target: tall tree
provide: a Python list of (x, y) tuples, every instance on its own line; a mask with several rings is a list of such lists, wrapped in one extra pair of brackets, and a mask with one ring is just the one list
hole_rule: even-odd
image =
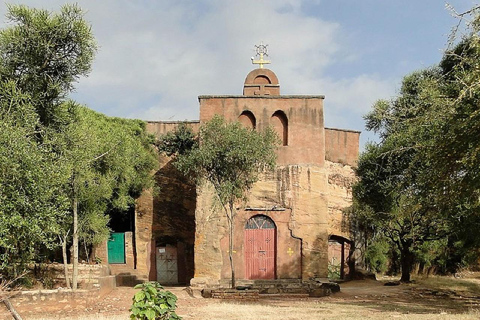
[(90, 244), (96, 244), (104, 240), (108, 235), (106, 211), (108, 207), (126, 211), (128, 207), (134, 204), (134, 199), (139, 196), (142, 189), (151, 183), (150, 171), (154, 168), (155, 162), (153, 151), (153, 139), (147, 134), (144, 123), (140, 121), (111, 118), (70, 102), (69, 108), (74, 120), (66, 127), (63, 136), (63, 140), (59, 147), (62, 157), (62, 165), (68, 173), (68, 181), (64, 187), (71, 202), (71, 209), (73, 220), (73, 289), (76, 289), (78, 264), (79, 235)]
[[(69, 93), (80, 76), (88, 75), (96, 48), (89, 24), (84, 20), (82, 11), (77, 5), (66, 5), (57, 13), (11, 4), (7, 18), (12, 25), (0, 31), (0, 124), (3, 130), (0, 134), (0, 183), (0, 210), (2, 222), (0, 232), (0, 254), (6, 257), (18, 259), (19, 253), (27, 253), (22, 261), (27, 261), (32, 258), (32, 250), (40, 244), (51, 246), (54, 236), (58, 235), (63, 248), (65, 264), (67, 236), (72, 233), (74, 250), (74, 268), (73, 287), (76, 288), (76, 274), (78, 267), (78, 243), (80, 235), (84, 242), (95, 243), (108, 234), (106, 208), (125, 210), (151, 181), (150, 172), (156, 163), (152, 148), (153, 138), (146, 133), (145, 122), (106, 117), (67, 99)], [(39, 224), (31, 224), (30, 216), (38, 217)], [(24, 243), (27, 249), (18, 249)]]
[[(275, 151), (279, 142), (276, 133), (269, 127), (263, 132), (259, 132), (243, 127), (239, 122), (227, 123), (225, 119), (219, 116), (216, 116), (201, 126), (199, 134), (199, 145), (191, 144), (193, 149), (178, 154), (175, 165), (184, 175), (194, 177), (198, 183), (209, 182), (214, 188), (216, 197), (219, 201), (227, 218), (229, 234), (229, 257), (231, 272), (231, 286), (235, 288), (235, 270), (233, 256), (234, 221), (236, 214), (236, 202), (246, 199), (247, 193), (259, 177), (259, 173), (263, 170), (274, 168), (276, 161), (276, 155)], [(169, 147), (173, 144), (182, 146), (186, 143), (167, 143), (163, 144)], [(173, 135), (172, 142), (185, 141)]]
[(30, 262), (40, 246), (53, 247), (56, 239), (55, 235), (58, 231), (56, 221), (65, 216), (68, 208), (67, 198), (62, 195), (61, 183), (62, 173), (55, 164), (56, 155), (50, 152), (49, 142), (38, 143), (36, 136), (42, 130), (35, 110), (28, 95), (21, 93), (13, 81), (0, 82), (0, 273), (7, 278), (14, 278), (23, 272), (26, 264)]
[[(422, 244), (440, 239), (461, 254), (450, 251), (448, 260), (457, 259), (454, 268), (458, 266), (465, 254), (480, 246), (480, 240), (475, 231), (480, 225), (480, 173), (478, 164), (480, 160), (480, 146), (478, 138), (480, 134), (480, 114), (478, 109), (480, 94), (480, 42), (479, 37), (480, 25), (479, 6), (459, 15), (462, 19), (468, 14), (471, 19), (467, 26), (467, 31), (458, 43), (452, 42), (439, 65), (405, 77), (400, 94), (392, 101), (380, 101), (375, 104), (372, 112), (366, 115), (367, 129), (380, 133), (380, 142), (369, 146), (359, 160), (358, 173), (361, 179), (354, 189), (354, 195), (358, 210), (355, 215), (366, 222), (369, 226), (391, 239), (393, 245), (401, 242), (406, 254), (402, 256), (402, 280), (408, 281), (411, 267)], [(395, 229), (395, 237), (390, 236)]]
[(96, 50), (96, 43), (89, 24), (85, 21), (82, 9), (76, 5), (64, 5), (58, 13), (32, 8), (22, 5), (8, 5), (7, 20), (10, 26), (0, 31), (0, 78), (14, 80), (22, 91), (30, 94), (34, 106), (40, 118), (41, 123), (49, 125), (64, 119), (60, 105), (71, 91), (79, 77), (88, 75)]

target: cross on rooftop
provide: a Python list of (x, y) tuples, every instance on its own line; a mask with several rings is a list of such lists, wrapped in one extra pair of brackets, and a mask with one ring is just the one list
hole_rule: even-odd
[(265, 64), (269, 64), (272, 62), (268, 60), (264, 60), (264, 56), (266, 56), (268, 57), (267, 49), (268, 45), (264, 45), (262, 41), (261, 44), (257, 46), (256, 44), (255, 46), (256, 56), (260, 58), (257, 60), (255, 60), (252, 56), (252, 63), (254, 64), (258, 64), (259, 66), (259, 68), (263, 68), (264, 63)]

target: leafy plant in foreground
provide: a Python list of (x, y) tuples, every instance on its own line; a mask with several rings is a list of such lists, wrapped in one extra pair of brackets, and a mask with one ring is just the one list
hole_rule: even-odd
[(180, 320), (181, 318), (175, 313), (177, 297), (169, 291), (163, 289), (163, 287), (157, 282), (146, 282), (135, 286), (135, 289), (142, 289), (136, 293), (132, 299), (132, 303), (130, 319), (154, 320)]

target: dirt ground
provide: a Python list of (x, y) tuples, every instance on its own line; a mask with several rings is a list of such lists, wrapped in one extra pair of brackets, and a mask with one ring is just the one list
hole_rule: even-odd
[[(364, 280), (341, 283), (341, 292), (322, 298), (310, 298), (304, 295), (292, 296), (267, 295), (254, 302), (226, 302), (221, 300), (200, 298), (191, 296), (184, 287), (168, 287), (178, 298), (178, 306), (177, 313), (185, 319), (237, 319), (241, 320), (274, 319), (390, 319), (480, 319), (480, 274), (464, 279), (439, 277), (428, 280), (419, 280), (411, 284), (402, 284), (398, 286), (384, 286), (385, 281)], [(74, 304), (63, 305), (50, 301), (43, 301), (40, 308), (27, 305), (17, 306), (17, 310), (24, 319), (113, 319), (128, 319), (131, 300), (136, 290), (128, 287), (119, 287), (94, 301), (78, 301)], [(0, 308), (0, 319), (10, 319), (3, 304)]]

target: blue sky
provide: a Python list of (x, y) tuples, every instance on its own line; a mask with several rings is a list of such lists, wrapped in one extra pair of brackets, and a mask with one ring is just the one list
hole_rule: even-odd
[[(457, 21), (446, 8), (444, 0), (318, 0), (314, 1), (280, 0), (263, 1), (255, 0), (230, 1), (220, 0), (163, 1), (131, 0), (78, 0), (79, 5), (86, 11), (86, 18), (91, 24), (99, 45), (99, 50), (90, 76), (80, 80), (72, 97), (93, 109), (111, 116), (157, 120), (198, 120), (198, 96), (205, 94), (241, 94), (245, 75), (254, 68), (249, 58), (254, 54), (254, 46), (262, 41), (269, 45), (270, 67), (279, 77), (282, 94), (312, 94), (325, 96), (325, 126), (358, 130), (362, 131), (361, 145), (375, 136), (365, 131), (362, 117), (377, 99), (389, 99), (395, 96), (404, 75), (439, 62), (450, 31)], [(55, 10), (67, 1), (22, 0), (9, 2)], [(449, 0), (450, 4), (460, 13), (479, 3), (472, 0)], [(2, 3), (0, 13), (3, 17), (7, 7)]]

